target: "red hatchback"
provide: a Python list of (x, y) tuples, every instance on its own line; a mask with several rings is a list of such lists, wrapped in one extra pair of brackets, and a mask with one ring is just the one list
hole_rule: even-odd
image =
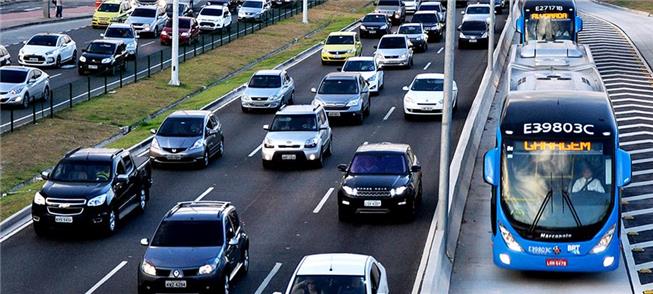
[[(189, 17), (179, 17), (179, 44), (188, 44), (199, 40), (200, 30), (197, 22), (195, 18)], [(162, 45), (167, 45), (172, 43), (172, 19), (169, 19), (166, 24), (164, 29), (160, 35), (160, 41)]]

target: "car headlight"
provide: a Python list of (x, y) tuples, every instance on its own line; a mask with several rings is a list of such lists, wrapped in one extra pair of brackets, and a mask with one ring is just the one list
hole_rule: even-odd
[(488, 37), (488, 33), (486, 32), (480, 37), (483, 38), (487, 38)]
[(406, 59), (407, 55), (406, 54), (402, 54), (400, 57), (400, 59)]
[(264, 148), (274, 148), (274, 144), (272, 142), (269, 138), (265, 138), (263, 144)]
[(415, 38), (416, 41), (420, 41), (423, 39), (421, 38), (423, 37), (419, 36)]
[(190, 148), (190, 149), (194, 149), (203, 148), (204, 144), (204, 139), (201, 138), (196, 141), (195, 142)]
[[(161, 32), (161, 35), (167, 36), (168, 35), (167, 30), (166, 32), (165, 30)], [(182, 34), (183, 36), (183, 33)]]
[(404, 103), (414, 103), (414, 99), (411, 97), (407, 95), (404, 98)]
[(46, 52), (45, 55), (52, 55), (53, 54), (55, 50), (53, 50)]
[(596, 254), (598, 254), (606, 250), (610, 243), (613, 237), (615, 230), (615, 226), (613, 225), (604, 235), (600, 240), (597, 245), (592, 248), (591, 253)]
[(157, 275), (156, 274), (156, 269), (152, 264), (145, 260), (144, 260), (141, 266), (142, 271), (147, 274), (153, 276)]
[(364, 30), (368, 29), (363, 25), (362, 26), (361, 24), (360, 29)]
[(282, 96), (280, 93), (278, 93), (273, 95), (269, 98), (272, 100), (277, 101), (275, 100), (280, 100)]
[(398, 196), (403, 194), (407, 189), (407, 187), (405, 186), (400, 187), (394, 188), (390, 190), (390, 195), (393, 196)]
[(353, 196), (357, 196), (357, 190), (356, 188), (352, 188), (348, 186), (342, 186), (342, 188), (346, 194)]
[(518, 244), (511, 234), (503, 225), (499, 224), (499, 228), (503, 239), (509, 249), (519, 252), (523, 252), (523, 251), (522, 247)]
[(312, 138), (305, 141), (304, 148), (313, 148), (317, 147), (318, 143), (318, 139), (316, 138)]
[(352, 54), (356, 52), (356, 49), (349, 49), (351, 50), (347, 50), (348, 55), (349, 54)]
[(205, 264), (199, 268), (198, 274), (200, 275), (204, 275), (211, 274), (217, 267), (217, 265), (213, 264)]
[(249, 96), (247, 94), (243, 94), (241, 97), (241, 100), (249, 101), (251, 100)]
[(105, 58), (103, 59), (102, 59), (101, 63), (106, 64), (111, 63), (113, 59), (111, 58)]
[(359, 105), (360, 102), (359, 99), (354, 99), (356, 100), (352, 100), (348, 102), (346, 106), (350, 107)]
[(382, 30), (388, 29), (386, 28), (389, 26), (386, 25), (384, 25), (379, 28)]
[(34, 204), (41, 205), (45, 205), (45, 197), (44, 197), (39, 193), (41, 192), (37, 192), (34, 197)]
[(144, 23), (143, 28), (148, 29), (150, 28), (150, 24), (145, 24)]
[(11, 95), (15, 95), (21, 93), (23, 91), (24, 87), (20, 86), (20, 87), (15, 88), (10, 91), (9, 94)]
[(186, 32), (182, 33), (181, 32), (181, 36), (186, 37), (188, 37), (190, 34)]
[(80, 56), (79, 59), (80, 62), (86, 62), (86, 57), (84, 56)]
[(91, 199), (87, 202), (87, 206), (92, 207), (94, 207), (102, 205), (106, 202), (106, 193), (95, 197)]
[(376, 74), (372, 75), (369, 79), (366, 80), (369, 82), (371, 82), (376, 81), (377, 77), (377, 75)]
[(154, 138), (151, 143), (150, 147), (153, 149), (160, 149), (160, 146), (157, 139), (155, 138)]
[(459, 32), (459, 38), (464, 39), (467, 37), (461, 32), (460, 34)]
[(396, 16), (400, 16), (401, 15), (401, 11), (399, 10), (398, 9), (395, 13)]

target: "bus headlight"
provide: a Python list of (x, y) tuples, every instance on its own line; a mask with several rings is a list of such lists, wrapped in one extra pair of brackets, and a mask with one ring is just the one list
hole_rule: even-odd
[(499, 224), (499, 228), (504, 241), (508, 247), (510, 249), (514, 251), (520, 252), (524, 252), (523, 251), (522, 247), (518, 244), (511, 234), (503, 225)]
[(613, 225), (604, 235), (600, 240), (597, 245), (592, 248), (591, 253), (596, 254), (598, 254), (606, 250), (610, 243), (613, 237), (615, 230), (615, 226)]

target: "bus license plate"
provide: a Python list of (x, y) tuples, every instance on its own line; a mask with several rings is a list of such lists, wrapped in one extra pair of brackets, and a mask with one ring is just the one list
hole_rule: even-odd
[(73, 218), (70, 216), (55, 216), (55, 222), (58, 223), (71, 223), (73, 222)]
[(549, 267), (566, 267), (568, 264), (567, 259), (546, 259), (546, 266)]
[(339, 117), (342, 115), (338, 112), (328, 112), (328, 114), (327, 112), (328, 116), (333, 117)]
[(165, 287), (168, 288), (186, 288), (187, 286), (187, 284), (185, 280), (166, 280), (165, 283)]
[(282, 154), (282, 160), (294, 160), (296, 159), (296, 155), (294, 154)]
[(364, 202), (364, 206), (367, 207), (380, 207), (382, 203), (381, 200), (365, 200)]

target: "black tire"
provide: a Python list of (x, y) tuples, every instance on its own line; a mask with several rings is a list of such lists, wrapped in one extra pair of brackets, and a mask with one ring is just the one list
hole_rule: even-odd
[(82, 76), (86, 74), (85, 73), (81, 68), (78, 68), (78, 75)]
[(333, 141), (332, 140), (332, 136), (329, 141), (328, 147), (325, 151), (325, 155), (327, 156), (331, 156), (333, 154), (332, 145)]
[(205, 151), (204, 154), (202, 161), (199, 164), (200, 168), (204, 168), (203, 169), (208, 167), (210, 162), (210, 157), (208, 151)]
[(221, 158), (223, 156), (224, 152), (224, 139), (223, 137), (220, 143), (220, 145), (217, 152), (216, 151), (216, 156), (217, 158)]
[(458, 49), (462, 49), (464, 48), (464, 44), (463, 42), (459, 40), (458, 43)]
[(356, 115), (356, 124), (361, 125), (364, 123), (364, 119), (365, 115), (364, 116), (364, 111), (361, 111), (360, 113)]
[(405, 112), (404, 111), (404, 116), (405, 120), (410, 121), (412, 121), (414, 119), (412, 115)]
[(291, 94), (291, 95), (290, 99), (289, 99), (287, 104), (290, 105), (294, 104), (295, 91), (294, 93), (294, 90)]
[(104, 234), (105, 236), (109, 236), (113, 234), (117, 231), (118, 225), (118, 215), (114, 210), (110, 210), (108, 214), (104, 223), (104, 229), (103, 227)]
[(264, 160), (262, 160), (262, 167), (265, 169), (272, 169), (272, 167), (273, 167), (271, 162)]
[(328, 64), (327, 61), (321, 60), (322, 65), (327, 65)]
[(147, 205), (147, 202), (149, 198), (149, 189), (148, 191), (145, 187), (141, 187), (141, 189), (139, 192), (139, 204), (137, 208), (137, 212), (141, 214), (144, 213)]
[(339, 205), (338, 208), (338, 218), (340, 222), (347, 222), (351, 221), (353, 216), (351, 212)]
[(363, 113), (364, 116), (369, 116), (371, 111), (371, 99), (368, 99), (368, 105), (365, 109)]
[(241, 105), (241, 109), (243, 113), (249, 113), (250, 111), (250, 109), (246, 107), (242, 106)]
[(223, 287), (221, 293), (226, 294), (230, 293), (230, 288), (229, 275), (228, 275), (225, 273), (222, 284)]
[(55, 64), (55, 68), (60, 68), (61, 66), (61, 56), (57, 56), (57, 58)]
[(46, 226), (40, 223), (35, 222), (33, 223), (33, 227), (35, 234), (39, 237), (43, 237), (47, 236), (48, 231)]
[(415, 219), (417, 208), (417, 201), (414, 199), (409, 199), (408, 207), (404, 212), (403, 218), (407, 221), (412, 221)]
[(46, 100), (50, 99), (50, 90), (48, 86), (45, 87), (47, 88), (45, 88), (41, 98), (42, 101), (48, 101)]
[(322, 168), (324, 165), (324, 152), (320, 152), (318, 159), (314, 162), (314, 167), (317, 168)]
[(28, 92), (26, 92), (23, 97), (22, 108), (27, 109), (29, 106), (30, 100), (30, 96)]
[(73, 54), (69, 62), (71, 64), (76, 64), (77, 58), (77, 52), (76, 48), (73, 52)]

